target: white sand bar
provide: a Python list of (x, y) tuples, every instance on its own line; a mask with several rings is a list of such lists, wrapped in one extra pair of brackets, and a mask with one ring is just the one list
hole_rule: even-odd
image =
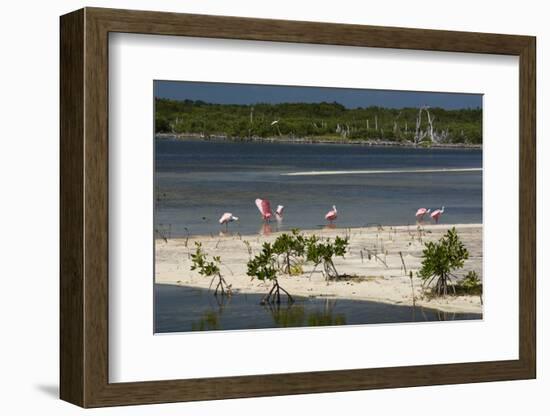
[[(422, 281), (415, 274), (420, 267), (424, 242), (438, 240), (452, 225), (440, 224), (438, 225), (368, 227), (344, 229), (303, 230), (306, 235), (316, 234), (320, 237), (350, 236), (350, 245), (345, 258), (336, 258), (335, 263), (338, 273), (355, 276), (348, 280), (326, 282), (320, 268), (312, 273), (313, 265), (304, 264), (302, 276), (282, 276), (279, 280), (280, 284), (293, 295), (368, 300), (394, 304), (413, 305), (413, 291), (408, 272), (413, 271), (414, 299), (417, 305), (433, 308), (448, 312), (459, 312), (482, 313), (480, 296), (450, 296), (432, 299), (423, 296), (421, 288)], [(155, 279), (157, 283), (183, 285), (207, 289), (211, 280), (190, 269), (191, 263), (190, 254), (195, 250), (195, 242), (201, 242), (207, 255), (220, 255), (223, 263), (222, 273), (235, 293), (266, 293), (271, 284), (251, 279), (246, 273), (246, 264), (250, 257), (258, 253), (264, 241), (272, 241), (281, 233), (273, 233), (267, 236), (231, 234), (226, 234), (170, 239), (166, 242), (161, 239), (156, 239), (156, 271)], [(472, 269), (482, 278), (482, 224), (457, 224), (456, 228), (470, 255), (463, 269), (456, 274), (462, 276)], [(407, 272), (402, 268), (401, 251)]]
[(336, 175), (350, 175), (383, 174), (401, 174), (408, 173), (406, 174), (441, 173), (475, 172), (481, 172), (483, 168), (439, 168), (435, 169), (413, 169), (405, 170), (407, 169), (389, 170), (351, 170), (329, 171), (312, 171), (298, 172), (282, 173), (281, 176), (313, 176)]

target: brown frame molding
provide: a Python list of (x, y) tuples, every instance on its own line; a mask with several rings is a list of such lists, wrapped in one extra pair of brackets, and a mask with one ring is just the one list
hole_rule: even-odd
[[(337, 24), (92, 8), (85, 8), (63, 16), (60, 20), (60, 111), (61, 151), (60, 206), (60, 395), (62, 399), (83, 407), (92, 407), (327, 392), (536, 378), (536, 150), (535, 146), (536, 112), (536, 38), (523, 36)], [(356, 46), (511, 55), (519, 56), (520, 74), (520, 179), (519, 360), (300, 373), (127, 383), (109, 383), (108, 376), (108, 32), (116, 32)]]

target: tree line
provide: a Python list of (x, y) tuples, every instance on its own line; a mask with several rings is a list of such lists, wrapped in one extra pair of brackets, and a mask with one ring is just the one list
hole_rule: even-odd
[(467, 108), (451, 110), (435, 107), (403, 108), (399, 109), (374, 106), (359, 108), (347, 108), (338, 102), (302, 103), (283, 103), (277, 104), (261, 103), (250, 105), (222, 104), (213, 104), (198, 100), (185, 100), (181, 101), (162, 98), (155, 98), (155, 133), (196, 134), (206, 137), (221, 136), (234, 138), (269, 137), (302, 138), (343, 140), (377, 140), (403, 142), (426, 143), (480, 144), (482, 140), (482, 108)]

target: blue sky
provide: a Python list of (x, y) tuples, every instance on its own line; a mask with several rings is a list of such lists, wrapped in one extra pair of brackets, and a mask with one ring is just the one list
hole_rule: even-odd
[(337, 102), (349, 108), (376, 106), (396, 108), (411, 107), (417, 107), (425, 105), (450, 109), (482, 107), (482, 94), (474, 94), (382, 90), (287, 86), (196, 82), (176, 81), (154, 81), (154, 89), (155, 97), (160, 98), (199, 100), (211, 103), (226, 104), (284, 103), (299, 102), (315, 103), (320, 102)]

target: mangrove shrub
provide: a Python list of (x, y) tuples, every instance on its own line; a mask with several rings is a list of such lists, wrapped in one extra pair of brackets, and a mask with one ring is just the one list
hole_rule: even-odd
[(423, 286), (428, 288), (435, 280), (435, 285), (433, 289), (433, 293), (439, 296), (449, 294), (449, 286), (455, 289), (450, 277), (454, 277), (453, 272), (463, 267), (465, 261), (469, 256), (468, 251), (459, 238), (454, 226), (437, 242), (426, 242), (423, 252), (423, 259), (421, 268), (418, 272), (419, 277), (424, 281)]

